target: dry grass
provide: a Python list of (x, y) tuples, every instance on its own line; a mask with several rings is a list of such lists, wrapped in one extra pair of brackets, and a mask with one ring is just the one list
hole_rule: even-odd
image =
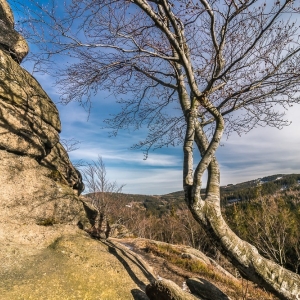
[(157, 256), (164, 258), (166, 262), (172, 264), (181, 269), (194, 274), (195, 277), (201, 277), (209, 281), (214, 284), (232, 299), (253, 300), (258, 300), (277, 299), (276, 297), (270, 294), (259, 288), (250, 282), (242, 279), (237, 279), (233, 280), (221, 273), (212, 266), (205, 263), (199, 260), (194, 259), (190, 258), (183, 258), (182, 253), (179, 248), (173, 245), (159, 245), (149, 242), (146, 245), (145, 250)]

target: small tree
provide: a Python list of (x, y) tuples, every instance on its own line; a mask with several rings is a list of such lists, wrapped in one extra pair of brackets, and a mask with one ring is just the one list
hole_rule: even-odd
[[(146, 123), (149, 129), (149, 135), (135, 147), (146, 150), (167, 145), (182, 144), (184, 153), (183, 182), (186, 203), (198, 223), (202, 225), (211, 239), (235, 265), (243, 276), (259, 284), (282, 298), (296, 299), (300, 297), (300, 277), (261, 256), (256, 248), (235, 235), (223, 219), (220, 208), (220, 169), (215, 155), (223, 134), (247, 132), (258, 126), (271, 126), (279, 128), (289, 124), (282, 110), (299, 102), (300, 63), (299, 22), (292, 15), (299, 12), (298, 1), (288, 0), (261, 1), (255, 0), (119, 0), (71, 0), (66, 5), (63, 13), (53, 5), (46, 8), (38, 5), (39, 13), (35, 9), (24, 29), (34, 28), (28, 36), (33, 43), (40, 46), (40, 55), (34, 54), (38, 62), (46, 62), (49, 72), (49, 62), (57, 53), (73, 59), (66, 67), (54, 72), (62, 92), (62, 100), (66, 103), (76, 100), (85, 106), (99, 90), (108, 90), (119, 99), (123, 110), (108, 122), (116, 134), (119, 129), (131, 127), (139, 128)], [(205, 196), (200, 195), (203, 173), (208, 172), (208, 178)], [(194, 151), (199, 152), (201, 158), (194, 170)]]
[(105, 235), (107, 239), (110, 232), (110, 213), (114, 208), (113, 201), (111, 197), (111, 193), (120, 193), (124, 185), (118, 186), (116, 182), (110, 182), (107, 177), (106, 167), (101, 156), (98, 156), (98, 160), (88, 164), (83, 170), (83, 176), (85, 183), (87, 193), (87, 197), (89, 198), (92, 205), (98, 212), (98, 213), (93, 230), (93, 233), (100, 237), (103, 232)]
[(71, 139), (60, 139), (60, 142), (68, 153), (70, 153), (71, 152), (79, 149), (79, 145), (81, 142), (73, 138), (69, 138)]

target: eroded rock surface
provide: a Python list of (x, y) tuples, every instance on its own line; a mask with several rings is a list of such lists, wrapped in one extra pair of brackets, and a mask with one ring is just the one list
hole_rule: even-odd
[[(19, 226), (19, 238), (23, 243), (22, 247), (12, 243), (3, 252), (0, 245), (0, 296), (1, 300), (29, 299), (62, 300), (68, 299), (81, 300), (148, 300), (143, 290), (145, 285), (149, 283), (137, 261), (123, 250), (119, 250), (91, 238), (83, 231), (67, 225), (42, 226), (34, 225)], [(4, 241), (0, 233), (0, 242)], [(10, 232), (6, 232), (7, 237)]]
[(160, 279), (162, 280), (157, 280), (146, 286), (146, 293), (150, 300), (197, 300), (198, 298), (188, 293), (183, 291), (180, 287), (170, 280), (164, 279)]
[[(95, 299), (99, 292), (98, 288), (99, 278), (86, 276), (94, 271), (102, 268), (99, 252), (105, 249), (89, 238), (86, 233), (78, 228), (90, 228), (80, 196), (83, 186), (80, 173), (73, 167), (65, 150), (59, 142), (61, 126), (57, 108), (33, 76), (23, 69), (19, 64), (28, 51), (27, 43), (14, 29), (14, 20), (10, 8), (5, 0), (0, 0), (0, 165), (1, 183), (0, 206), (0, 299), (68, 299)], [(106, 290), (109, 296), (105, 299), (121, 299), (119, 291), (115, 292)], [(106, 268), (105, 274), (114, 271), (115, 266)], [(112, 283), (106, 279), (105, 284)], [(131, 288), (137, 288), (133, 283)]]
[(80, 173), (73, 167), (65, 150), (59, 142), (59, 134), (61, 130), (61, 125), (57, 108), (33, 76), (23, 69), (19, 64), (28, 52), (27, 43), (21, 35), (15, 31), (13, 14), (6, 0), (0, 0), (0, 158), (1, 162), (0, 169), (2, 188), (0, 199), (0, 214), (2, 218), (8, 217), (16, 222), (31, 223), (38, 223), (45, 222), (73, 224), (86, 222), (84, 210), (81, 202), (78, 197), (83, 189), (83, 185)]
[(0, 43), (4, 49), (5, 49), (9, 52), (13, 59), (17, 61), (17, 62), (21, 62), (28, 52), (28, 47), (27, 43), (23, 37), (14, 29), (14, 19), (13, 14), (6, 0), (0, 0)]
[(214, 299), (223, 300), (230, 300), (230, 298), (213, 284), (210, 282), (203, 278), (191, 278), (187, 279), (186, 283), (192, 293), (200, 297), (201, 299), (206, 300)]

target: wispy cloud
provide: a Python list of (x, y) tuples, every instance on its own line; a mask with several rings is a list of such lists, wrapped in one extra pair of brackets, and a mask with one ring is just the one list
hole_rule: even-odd
[(224, 142), (225, 146), (220, 148), (217, 153), (221, 166), (221, 180), (222, 184), (235, 183), (278, 173), (300, 173), (300, 157), (299, 153), (300, 143), (300, 120), (299, 118), (300, 108), (298, 105), (288, 112), (287, 117), (293, 121), (291, 125), (281, 130), (273, 128), (259, 128), (242, 137), (233, 136), (230, 140)]
[[(171, 167), (175, 167), (180, 165), (181, 161), (179, 157), (168, 155), (153, 153), (145, 160), (142, 152), (138, 151), (132, 151), (125, 149), (118, 150), (114, 150), (110, 148), (104, 147), (100, 142), (98, 146), (90, 147), (88, 145), (84, 145), (74, 152), (70, 153), (71, 158), (75, 160), (81, 159), (84, 157), (86, 161), (97, 160), (99, 154), (105, 162), (112, 164), (134, 164), (146, 167), (152, 166)], [(108, 147), (113, 145), (105, 145)]]

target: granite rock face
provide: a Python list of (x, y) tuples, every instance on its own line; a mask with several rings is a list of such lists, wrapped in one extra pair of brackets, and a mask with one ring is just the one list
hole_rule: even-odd
[(41, 223), (45, 222), (75, 224), (86, 221), (83, 207), (79, 197), (84, 187), (82, 182), (80, 173), (74, 168), (70, 161), (67, 153), (59, 141), (59, 135), (61, 127), (58, 111), (55, 105), (32, 75), (22, 68), (19, 64), (26, 55), (28, 51), (27, 43), (21, 35), (14, 30), (14, 20), (12, 12), (6, 0), (0, 0), (0, 162), (0, 169), (2, 188), (0, 196), (0, 218), (8, 217), (15, 220), (21, 220), (26, 223)]
[(197, 296), (204, 300), (216, 299), (221, 300), (229, 300), (231, 299), (218, 288), (215, 285), (208, 281), (203, 278), (190, 278), (188, 279), (187, 279), (186, 283), (192, 293)]
[[(161, 280), (157, 280), (146, 286), (146, 293), (150, 300), (199, 300), (195, 296), (182, 290), (179, 286), (170, 280), (164, 279), (159, 279)], [(213, 299), (218, 299), (216, 298), (210, 298)]]
[(40, 160), (46, 157), (51, 151), (51, 149), (59, 142), (60, 122), (58, 112), (54, 104), (46, 94), (36, 80), (16, 62), (12, 58), (7, 51), (0, 47), (0, 114), (1, 118), (0, 123), (0, 148), (4, 149), (11, 152), (32, 157)]
[(14, 29), (14, 19), (13, 14), (6, 0), (0, 0), (0, 44), (10, 53), (14, 60), (21, 62), (23, 58), (27, 55), (28, 51), (28, 47), (27, 43), (23, 37)]

